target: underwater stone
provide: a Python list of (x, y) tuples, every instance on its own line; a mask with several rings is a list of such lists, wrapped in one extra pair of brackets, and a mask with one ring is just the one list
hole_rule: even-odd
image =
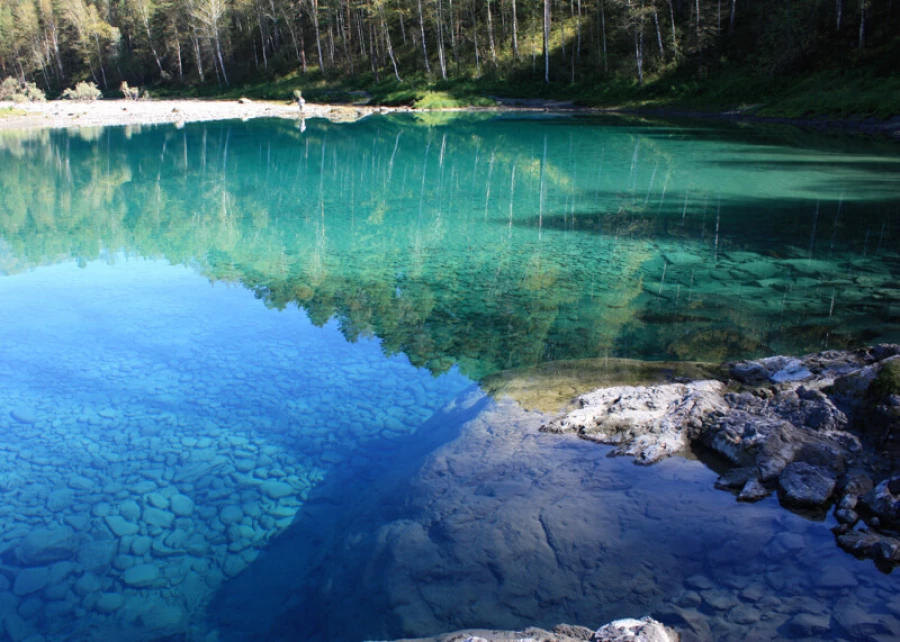
[(153, 564), (142, 564), (128, 569), (123, 574), (122, 578), (127, 585), (138, 588), (144, 588), (152, 586), (160, 577), (160, 572), (158, 567)]
[(75, 494), (72, 490), (64, 489), (57, 489), (50, 493), (47, 498), (47, 507), (49, 511), (55, 513), (71, 505), (74, 499)]
[(169, 528), (174, 521), (175, 517), (174, 513), (158, 509), (151, 506), (144, 509), (143, 516), (143, 521), (147, 524), (164, 528)]
[(75, 571), (76, 566), (73, 562), (67, 561), (62, 561), (54, 564), (50, 567), (49, 576), (49, 583), (53, 584), (57, 584), (61, 582)]
[(159, 493), (152, 493), (147, 496), (147, 500), (153, 507), (164, 510), (169, 508), (170, 502), (168, 498)]
[(118, 537), (122, 537), (136, 534), (140, 530), (138, 526), (125, 520), (122, 516), (115, 515), (111, 515), (104, 518), (105, 522), (112, 532)]
[(78, 490), (90, 490), (95, 485), (93, 481), (83, 476), (78, 475), (71, 477), (68, 483), (69, 487)]
[(191, 515), (194, 509), (194, 503), (190, 498), (182, 494), (175, 494), (170, 500), (170, 508), (175, 515), (182, 517), (187, 517)]
[(228, 525), (238, 522), (244, 517), (243, 512), (239, 506), (229, 505), (223, 508), (220, 512), (219, 518), (223, 524)]
[(18, 596), (24, 596), (41, 590), (49, 584), (50, 572), (49, 567), (37, 567), (22, 570), (16, 577), (13, 592)]
[(99, 598), (93, 607), (99, 612), (105, 614), (113, 613), (122, 607), (124, 603), (124, 598), (122, 595), (115, 593), (105, 593), (99, 597)]
[(28, 566), (40, 566), (59, 561), (70, 559), (74, 557), (78, 548), (78, 541), (72, 529), (64, 526), (51, 529), (38, 529), (28, 534), (22, 541), (16, 551), (17, 558), (21, 564)]
[(22, 642), (34, 633), (34, 628), (16, 613), (8, 613), (3, 618), (3, 625), (9, 638), (14, 642)]
[(89, 594), (99, 591), (101, 588), (101, 583), (98, 577), (92, 573), (86, 573), (74, 583), (73, 589), (77, 595), (83, 597)]
[(140, 517), (141, 513), (140, 507), (134, 500), (127, 500), (120, 503), (119, 508), (120, 515), (130, 521), (135, 521)]
[(275, 481), (267, 481), (260, 485), (261, 492), (272, 499), (279, 499), (294, 494), (294, 488), (287, 483)]
[(830, 621), (830, 617), (827, 615), (807, 613), (800, 613), (789, 620), (787, 626), (792, 633), (799, 637), (811, 637), (820, 635), (829, 631), (831, 627)]
[(111, 507), (108, 503), (104, 502), (99, 502), (92, 507), (91, 514), (96, 517), (105, 517), (109, 515), (111, 511)]
[(10, 411), (10, 416), (16, 421), (22, 424), (31, 425), (36, 423), (36, 413), (31, 408), (17, 408)]
[(87, 570), (92, 570), (100, 572), (105, 571), (111, 564), (117, 550), (117, 541), (110, 539), (104, 540), (94, 541), (81, 547), (78, 554), (78, 562)]
[(137, 556), (142, 556), (150, 551), (152, 544), (152, 539), (146, 536), (136, 537), (132, 544), (131, 549), (133, 554)]
[(159, 603), (152, 606), (141, 614), (140, 619), (141, 623), (147, 628), (153, 630), (160, 630), (173, 628), (181, 625), (184, 619), (184, 612), (180, 607), (163, 603)]

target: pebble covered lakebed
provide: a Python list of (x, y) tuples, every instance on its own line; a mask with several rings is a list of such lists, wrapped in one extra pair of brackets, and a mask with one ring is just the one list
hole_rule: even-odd
[(593, 357), (713, 361), (900, 340), (900, 161), (878, 142), (780, 136), (738, 130), (571, 118), (382, 116), (342, 125), (310, 120), (305, 129), (275, 121), (0, 133), (0, 631), (8, 640), (363, 640), (434, 634), (458, 628), (548, 626), (564, 621), (591, 626), (616, 618), (651, 614), (716, 639), (891, 639), (900, 633), (896, 578), (834, 547), (827, 516), (788, 514), (772, 499), (746, 506), (712, 487), (717, 473), (696, 459), (676, 459), (648, 469), (606, 457), (608, 448), (536, 431), (546, 415), (480, 393), (477, 383), (508, 369)]

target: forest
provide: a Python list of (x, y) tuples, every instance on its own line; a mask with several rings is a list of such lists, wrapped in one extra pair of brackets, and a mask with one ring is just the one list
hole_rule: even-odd
[(0, 5), (0, 76), (33, 82), (52, 97), (79, 81), (90, 81), (112, 96), (122, 81), (151, 90), (225, 95), (236, 87), (263, 84), (262, 97), (289, 98), (292, 90), (277, 82), (287, 78), (291, 87), (339, 86), (347, 90), (389, 87), (394, 94), (381, 93), (382, 102), (410, 102), (416, 94), (403, 90), (417, 87), (454, 88), (467, 81), (496, 94), (583, 96), (619, 90), (687, 95), (715, 84), (724, 100), (753, 98), (762, 88), (789, 87), (799, 78), (814, 77), (823, 90), (867, 80), (865, 91), (876, 90), (877, 110), (900, 94), (896, 72), (900, 55), (900, 4), (891, 0), (150, 0), (1, 0)]

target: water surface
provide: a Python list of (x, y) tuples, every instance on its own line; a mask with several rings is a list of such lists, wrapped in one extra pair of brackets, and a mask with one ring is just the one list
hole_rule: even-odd
[[(474, 626), (513, 628), (569, 621), (593, 626), (615, 617), (653, 614), (682, 624), (696, 616), (719, 639), (745, 639), (750, 630), (778, 638), (900, 635), (894, 578), (835, 549), (828, 525), (783, 512), (773, 498), (749, 507), (711, 488), (716, 474), (696, 460), (675, 459), (647, 469), (606, 457), (606, 448), (536, 432), (543, 416), (478, 396), (476, 383), (501, 370), (590, 357), (712, 361), (900, 340), (900, 161), (891, 145), (718, 128), (578, 118), (469, 117), (450, 120), (391, 116), (349, 124), (265, 122), (1, 134), (0, 144), (0, 478), (0, 609), (9, 638), (84, 639), (380, 639)], [(809, 621), (829, 626), (810, 634)]]

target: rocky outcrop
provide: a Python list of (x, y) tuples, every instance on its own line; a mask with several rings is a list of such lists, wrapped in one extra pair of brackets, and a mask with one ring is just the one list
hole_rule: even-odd
[(649, 617), (638, 619), (626, 618), (609, 623), (594, 631), (586, 627), (564, 624), (560, 624), (550, 631), (532, 627), (521, 631), (498, 631), (476, 630), (461, 631), (428, 638), (420, 638), (413, 640), (401, 640), (396, 642), (680, 642), (680, 635), (672, 629)]
[(756, 501), (776, 491), (782, 504), (792, 509), (822, 511), (835, 503), (838, 543), (848, 551), (895, 564), (900, 559), (900, 477), (892, 478), (900, 455), (900, 345), (881, 345), (865, 350), (846, 352), (830, 351), (798, 358), (780, 356), (723, 365), (726, 381), (708, 380), (647, 386), (624, 386), (599, 389), (576, 398), (577, 409), (542, 426), (544, 432), (573, 433), (585, 439), (616, 446), (614, 454), (632, 456), (638, 464), (651, 464), (696, 444), (710, 450), (735, 466), (718, 480), (717, 487), (736, 492), (740, 501)]
[(727, 409), (722, 397), (723, 384), (716, 381), (701, 381), (685, 384), (668, 384), (656, 386), (628, 386), (600, 389), (580, 396), (576, 401), (581, 407), (541, 428), (545, 432), (574, 433), (585, 439), (618, 446), (615, 454), (633, 456), (637, 463), (650, 464), (683, 450), (702, 432), (704, 417), (715, 411), (723, 411)]

